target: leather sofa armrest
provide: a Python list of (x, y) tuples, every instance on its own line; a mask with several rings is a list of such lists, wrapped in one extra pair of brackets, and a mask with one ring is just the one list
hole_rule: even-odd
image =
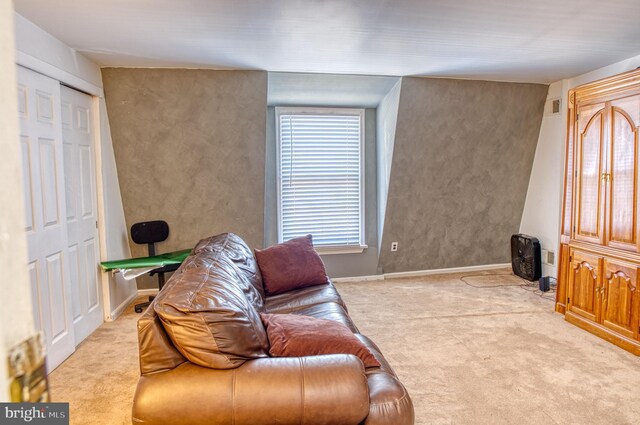
[(251, 360), (234, 369), (222, 370), (205, 368), (189, 363), (185, 363), (171, 370), (142, 376), (139, 381), (134, 400), (132, 419), (134, 423), (161, 425), (187, 424), (252, 425), (260, 423), (296, 424), (357, 425), (365, 419), (369, 412), (369, 390), (367, 380), (362, 362), (356, 356), (340, 354), (304, 357), (278, 358), (267, 358)]

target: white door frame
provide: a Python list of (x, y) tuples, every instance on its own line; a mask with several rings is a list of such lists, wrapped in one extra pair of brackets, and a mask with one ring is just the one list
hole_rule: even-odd
[[(106, 230), (105, 213), (105, 200), (103, 174), (102, 147), (100, 107), (100, 98), (104, 98), (100, 89), (101, 95), (92, 95), (93, 117), (93, 125), (96, 130), (94, 135), (95, 153), (96, 191), (98, 215), (98, 236), (100, 261), (113, 260), (107, 258)], [(110, 296), (109, 273), (105, 272), (101, 272), (100, 277), (102, 289), (103, 307), (103, 313), (105, 321), (110, 321), (114, 319), (111, 315), (112, 308), (111, 307)]]
[[(100, 107), (100, 99), (104, 97), (103, 89), (80, 78), (43, 61), (18, 50), (16, 54), (16, 64), (24, 67), (54, 79), (70, 87), (91, 95), (93, 104), (92, 121), (96, 130), (94, 135), (95, 149), (95, 162), (97, 204), (98, 212), (98, 232), (100, 261), (105, 261), (107, 253), (106, 238), (104, 193), (102, 150)], [(102, 272), (100, 278), (103, 300), (103, 314), (105, 321), (112, 321), (109, 285), (109, 274)]]

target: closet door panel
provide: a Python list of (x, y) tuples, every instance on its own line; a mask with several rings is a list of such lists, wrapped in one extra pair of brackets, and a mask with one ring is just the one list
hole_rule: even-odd
[[(60, 83), (55, 80), (25, 68), (17, 66), (20, 134), (24, 179), (22, 183), (25, 193), (26, 224), (25, 233), (28, 251), (28, 269), (31, 283), (35, 328), (44, 332), (47, 355), (47, 370), (52, 371), (75, 350), (75, 339), (72, 319), (69, 271), (69, 255), (67, 245), (67, 231), (64, 208), (66, 204), (64, 183), (63, 148), (60, 119)], [(7, 185), (16, 182), (2, 182)]]
[(73, 255), (73, 267), (71, 267), (74, 335), (78, 344), (94, 331), (103, 321), (101, 289), (99, 284), (97, 210), (94, 149), (95, 131), (91, 125), (92, 107), (92, 100), (90, 96), (67, 87), (61, 87), (62, 109), (62, 138), (65, 149), (64, 165), (65, 175), (67, 179), (66, 190), (67, 207), (66, 211), (67, 231), (69, 250)]

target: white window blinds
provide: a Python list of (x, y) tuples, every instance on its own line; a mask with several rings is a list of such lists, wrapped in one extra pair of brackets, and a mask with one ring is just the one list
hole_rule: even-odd
[(363, 246), (363, 131), (364, 111), (347, 109), (320, 109), (276, 108), (279, 142), (279, 232), (280, 242), (311, 233), (315, 246), (334, 247)]

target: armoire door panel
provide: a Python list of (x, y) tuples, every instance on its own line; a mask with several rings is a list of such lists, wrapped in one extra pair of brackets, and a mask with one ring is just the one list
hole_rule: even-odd
[(606, 259), (603, 276), (603, 289), (602, 312), (601, 321), (604, 326), (616, 332), (629, 338), (637, 339), (638, 335), (638, 304), (637, 281), (638, 272), (636, 266), (622, 262)]
[(610, 103), (611, 105), (619, 110), (624, 111), (628, 118), (632, 122), (633, 127), (637, 128), (640, 124), (640, 94), (634, 94), (621, 98), (613, 100)]
[(573, 312), (592, 321), (597, 321), (600, 308), (599, 304), (600, 302), (599, 277), (601, 258), (576, 251), (572, 251), (569, 275), (568, 300), (568, 309)]
[(624, 110), (614, 106), (611, 110), (609, 149), (609, 164), (607, 178), (608, 186), (608, 208), (606, 216), (608, 225), (607, 238), (607, 245), (631, 251), (637, 251), (638, 241), (636, 224), (637, 196), (637, 170), (636, 172), (638, 134), (631, 118)]
[(558, 312), (565, 313), (566, 311), (569, 274), (570, 263), (569, 259), (570, 255), (570, 251), (569, 246), (565, 244), (560, 244), (560, 251), (558, 266), (558, 282), (556, 292), (556, 305), (555, 310)]
[[(575, 239), (601, 243), (603, 238), (602, 217), (604, 210), (602, 203), (603, 163), (602, 157), (604, 141), (604, 128), (605, 122), (604, 109), (600, 108), (591, 115), (584, 111), (580, 111), (578, 128), (583, 130), (578, 135), (577, 168), (577, 188), (576, 221)], [(593, 109), (600, 105), (594, 105)]]
[(572, 204), (573, 196), (574, 174), (575, 167), (574, 162), (575, 158), (574, 153), (575, 149), (574, 136), (576, 124), (576, 115), (574, 94), (570, 92), (569, 99), (569, 112), (567, 122), (567, 127), (568, 131), (566, 143), (565, 160), (565, 173), (564, 200), (562, 210), (562, 226), (561, 235), (570, 238), (572, 234), (572, 228), (573, 224), (572, 217)]

